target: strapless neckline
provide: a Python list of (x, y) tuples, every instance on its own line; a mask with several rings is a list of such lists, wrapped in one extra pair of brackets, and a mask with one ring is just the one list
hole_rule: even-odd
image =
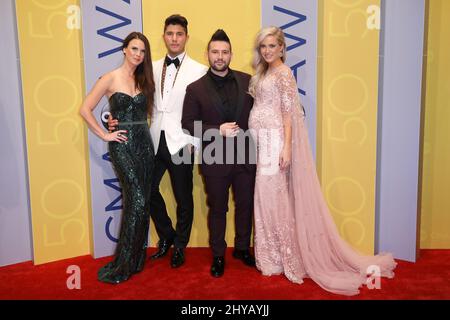
[(130, 97), (132, 99), (134, 99), (140, 95), (144, 93), (142, 92), (141, 92), (137, 94), (134, 96), (132, 96), (126, 93), (118, 91), (114, 92), (109, 98), (110, 100), (114, 95), (119, 94), (120, 94)]

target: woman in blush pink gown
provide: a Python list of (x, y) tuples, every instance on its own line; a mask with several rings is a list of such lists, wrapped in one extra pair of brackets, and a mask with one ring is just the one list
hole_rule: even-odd
[(265, 275), (284, 274), (290, 281), (301, 284), (306, 276), (310, 278), (325, 290), (341, 295), (354, 295), (359, 293), (359, 287), (366, 283), (368, 270), (374, 266), (379, 270), (381, 275), (392, 279), (396, 263), (390, 253), (368, 256), (362, 255), (357, 252), (340, 237), (321, 190), (309, 141), (304, 111), (300, 103), (296, 81), (289, 67), (284, 64), (286, 56), (286, 46), (283, 31), (275, 26), (260, 30), (256, 38), (254, 67), (257, 70), (250, 83), (249, 92), (255, 99), (248, 124), (257, 143), (257, 169), (254, 200), (255, 222), (255, 255), (257, 268)]

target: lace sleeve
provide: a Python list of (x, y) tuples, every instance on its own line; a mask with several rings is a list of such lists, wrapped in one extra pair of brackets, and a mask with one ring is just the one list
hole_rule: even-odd
[(294, 111), (294, 108), (299, 107), (299, 103), (298, 90), (296, 82), (291, 70), (286, 68), (286, 69), (281, 71), (277, 79), (276, 84), (280, 97), (280, 106), (283, 119), (287, 116), (289, 119)]

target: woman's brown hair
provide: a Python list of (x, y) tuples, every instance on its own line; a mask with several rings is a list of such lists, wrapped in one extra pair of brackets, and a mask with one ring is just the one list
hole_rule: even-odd
[(147, 103), (147, 108), (149, 115), (151, 115), (154, 101), (155, 85), (153, 75), (153, 69), (151, 55), (150, 45), (148, 40), (142, 33), (138, 32), (132, 32), (124, 39), (122, 47), (123, 49), (127, 48), (130, 41), (134, 39), (138, 39), (142, 41), (145, 46), (145, 50), (144, 59), (142, 63), (138, 65), (134, 73), (135, 83), (135, 88), (143, 92), (146, 97)]

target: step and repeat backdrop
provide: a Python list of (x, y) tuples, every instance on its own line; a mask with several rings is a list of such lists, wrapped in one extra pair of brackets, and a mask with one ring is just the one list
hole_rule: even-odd
[[(165, 56), (166, 50), (162, 37), (165, 17), (177, 12), (189, 20), (187, 51), (192, 58), (207, 65), (205, 54), (207, 42), (214, 31), (220, 27), (228, 33), (234, 49), (231, 68), (252, 74), (252, 50), (256, 34), (262, 27), (273, 25), (283, 28), (287, 41), (287, 62), (297, 80), (299, 96), (306, 110), (309, 134), (323, 191), (340, 234), (357, 249), (366, 254), (390, 250), (399, 259), (417, 261), (419, 248), (450, 248), (450, 200), (446, 194), (450, 186), (450, 44), (447, 40), (450, 36), (450, 2), (443, 0), (316, 0), (232, 0), (216, 5), (207, 0), (175, 0), (168, 2), (152, 0), (6, 0), (0, 2), (0, 35), (7, 45), (0, 53), (0, 119), (3, 132), (0, 162), (0, 266), (31, 260), (38, 264), (89, 254), (96, 258), (113, 254), (118, 235), (122, 208), (121, 189), (110, 162), (106, 144), (89, 131), (78, 113), (82, 100), (98, 78), (122, 63), (121, 40), (132, 31), (141, 31), (149, 38), (154, 61)], [(208, 247), (207, 206), (202, 179), (196, 166), (194, 172), (195, 215), (189, 247)], [(167, 173), (161, 184), (161, 190), (174, 221), (176, 205)], [(226, 238), (229, 245), (234, 243), (234, 219), (233, 200), (230, 196)], [(105, 124), (109, 103), (104, 97), (95, 110), (97, 120)], [(155, 246), (158, 239), (152, 223), (149, 236), (150, 246)]]

